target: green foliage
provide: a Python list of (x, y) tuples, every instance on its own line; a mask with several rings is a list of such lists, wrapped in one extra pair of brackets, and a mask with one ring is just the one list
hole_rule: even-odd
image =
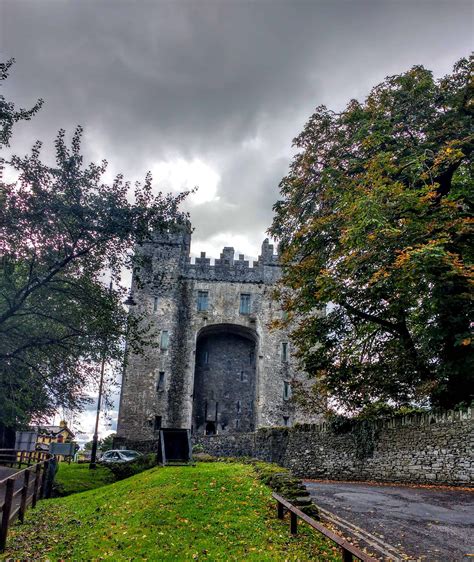
[(115, 434), (117, 433), (113, 433), (98, 441), (98, 448), (101, 452), (105, 452), (110, 450), (114, 448), (113, 443), (114, 440), (117, 435)]
[[(98, 441), (97, 447), (99, 451), (104, 452), (113, 449), (113, 441), (117, 434), (113, 433), (108, 436)], [(93, 440), (85, 443), (83, 447), (85, 451), (91, 451), (93, 446)]]
[(299, 151), (280, 185), (282, 199), (276, 203), (271, 233), (280, 243), (286, 267), (280, 292), (288, 318), (297, 325), (292, 337), (303, 367), (316, 379), (315, 392), (356, 412), (373, 402), (384, 402), (396, 406), (427, 403), (448, 408), (462, 401), (470, 402), (474, 392), (474, 368), (471, 333), (473, 168), (472, 157), (474, 146), (472, 61), (463, 59), (456, 64), (453, 73), (438, 81), (420, 65), (401, 75), (389, 77), (373, 89), (363, 104), (353, 99), (340, 114), (319, 106), (294, 142)]
[[(111, 370), (120, 368), (123, 362), (124, 339), (127, 332), (129, 346), (138, 352), (153, 336), (138, 314), (128, 320), (123, 305), (125, 289), (120, 287), (120, 275), (124, 268), (140, 267), (139, 263), (132, 263), (131, 255), (134, 245), (150, 238), (154, 231), (187, 220), (178, 208), (185, 195), (174, 196), (153, 193), (151, 175), (147, 175), (143, 183), (137, 182), (133, 190), (120, 173), (110, 185), (103, 182), (108, 162), (84, 164), (81, 152), (82, 129), (78, 126), (69, 145), (64, 131), (60, 131), (55, 142), (56, 160), (54, 168), (41, 161), (41, 142), (35, 142), (30, 156), (13, 156), (6, 164), (20, 178), (11, 185), (0, 181), (0, 425), (18, 428), (28, 423), (33, 416), (39, 418), (51, 414), (61, 407), (71, 410), (79, 409), (87, 399), (85, 391), (97, 379), (99, 362), (105, 357)], [(0, 98), (2, 142), (9, 142), (12, 124), (20, 119), (28, 119), (39, 108), (38, 104), (28, 112), (15, 112), (13, 105)], [(104, 281), (106, 275), (112, 275), (114, 286), (109, 289)], [(7, 76), (8, 63), (1, 68), (3, 78)]]
[[(39, 99), (33, 107), (28, 110), (22, 109), (16, 110), (13, 102), (6, 100), (4, 96), (0, 93), (0, 149), (4, 146), (9, 146), (9, 142), (11, 137), (14, 124), (19, 121), (28, 120), (38, 111), (43, 103), (43, 100)], [(0, 64), (0, 83), (7, 79), (9, 74), (10, 69), (14, 63), (14, 59), (11, 59), (6, 62)], [(0, 164), (2, 161), (0, 158)]]
[(275, 505), (268, 487), (256, 479), (252, 466), (233, 463), (201, 463), (194, 467), (174, 467), (156, 468), (114, 484), (72, 496), (40, 502), (36, 509), (28, 511), (25, 524), (12, 526), (5, 555), (7, 559), (90, 560), (107, 559), (118, 560), (229, 560), (233, 561), (308, 560), (340, 561), (340, 554), (335, 546), (305, 524), (300, 524), (297, 536), (290, 536), (288, 520), (277, 520)]
[(204, 452), (204, 448), (202, 444), (195, 444), (194, 446), (193, 444), (192, 452), (195, 453), (202, 453)]
[(116, 480), (121, 480), (136, 475), (157, 465), (157, 455), (151, 452), (150, 454), (142, 455), (136, 458), (134, 461), (126, 462), (109, 463), (104, 465), (113, 475)]

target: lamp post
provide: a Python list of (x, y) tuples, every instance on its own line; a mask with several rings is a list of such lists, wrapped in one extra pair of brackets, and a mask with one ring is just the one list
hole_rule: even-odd
[[(91, 460), (89, 466), (90, 469), (96, 469), (96, 463), (98, 440), (98, 428), (101, 406), (103, 387), (103, 383), (106, 359), (106, 342), (104, 341), (101, 360), (101, 368), (100, 373), (99, 392), (97, 406), (96, 418), (91, 453)], [(131, 292), (123, 304), (129, 307), (136, 305)], [(109, 289), (112, 293), (112, 282), (111, 280)], [(128, 331), (128, 317), (127, 319), (127, 333)], [(126, 347), (124, 354), (126, 357)], [(125, 367), (125, 357), (124, 359), (124, 369)]]
[[(101, 365), (100, 374), (99, 389), (96, 414), (95, 427), (92, 444), (91, 454), (91, 458), (89, 466), (89, 469), (96, 469), (96, 463), (98, 440), (98, 429), (100, 414), (102, 398), (103, 388), (103, 382), (105, 369), (107, 349), (107, 343), (106, 339), (104, 339), (101, 357)], [(109, 295), (111, 295), (113, 286), (112, 284), (112, 280), (111, 278), (109, 288)]]

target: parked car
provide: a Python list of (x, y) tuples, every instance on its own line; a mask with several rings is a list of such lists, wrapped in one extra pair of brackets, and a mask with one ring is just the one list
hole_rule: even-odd
[(102, 455), (99, 462), (108, 464), (109, 463), (114, 463), (129, 462), (134, 460), (142, 454), (138, 452), (131, 450), (109, 450)]

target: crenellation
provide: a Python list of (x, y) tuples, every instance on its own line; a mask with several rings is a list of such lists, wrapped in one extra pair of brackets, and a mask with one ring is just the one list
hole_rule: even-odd
[[(290, 398), (287, 390), (294, 379), (305, 380), (305, 375), (298, 371), (296, 361), (292, 356), (282, 361), (281, 344), (289, 339), (285, 329), (270, 330), (270, 324), (280, 308), (273, 305), (273, 286), (281, 275), (278, 257), (268, 239), (263, 242), (261, 254), (252, 266), (242, 253), (236, 260), (234, 247), (225, 247), (213, 264), (203, 251), (192, 263), (189, 254), (191, 241), (190, 225), (154, 234), (151, 241), (136, 249), (144, 264), (137, 271), (132, 291), (136, 306), (129, 312), (144, 314), (152, 329), (151, 335), (154, 343), (141, 355), (130, 354), (122, 386), (118, 426), (118, 436), (135, 440), (138, 434), (145, 439), (155, 439), (159, 427), (189, 428), (198, 433), (241, 433), (265, 426), (275, 426), (313, 420), (305, 417)], [(163, 373), (163, 384), (158, 393), (156, 389), (159, 372)]]

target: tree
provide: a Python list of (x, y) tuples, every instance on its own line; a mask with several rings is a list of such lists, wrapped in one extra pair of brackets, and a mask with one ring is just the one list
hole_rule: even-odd
[[(132, 267), (131, 254), (134, 245), (148, 239), (154, 231), (187, 219), (178, 207), (186, 194), (177, 196), (153, 194), (151, 176), (147, 175), (143, 184), (136, 182), (132, 201), (130, 185), (119, 174), (110, 186), (101, 181), (108, 162), (85, 166), (80, 152), (82, 129), (77, 127), (69, 147), (65, 139), (65, 131), (60, 131), (56, 140), (56, 163), (53, 168), (41, 162), (41, 142), (36, 142), (29, 157), (13, 156), (7, 163), (19, 176), (17, 183), (0, 183), (0, 425), (15, 427), (29, 422), (32, 416), (44, 416), (55, 412), (59, 406), (73, 410), (81, 407), (86, 399), (85, 390), (95, 379), (102, 354), (106, 353), (109, 363), (121, 364), (123, 356), (123, 343), (126, 329), (129, 336), (129, 345), (139, 348), (146, 340), (146, 330), (138, 316), (127, 323), (123, 305), (124, 289), (120, 288), (120, 275), (123, 267)], [(7, 109), (4, 139), (10, 140), (10, 123), (16, 121), (13, 104), (1, 103)], [(104, 274), (112, 275), (114, 289), (108, 289)]]
[[(117, 434), (113, 433), (98, 441), (98, 448), (101, 452), (105, 452), (109, 450), (113, 449), (113, 440)], [(93, 440), (85, 443), (83, 447), (84, 451), (91, 451), (93, 447)]]
[(113, 449), (113, 441), (117, 434), (113, 433), (100, 440), (98, 444), (98, 449), (102, 452), (104, 452)]
[(320, 105), (294, 143), (299, 150), (280, 185), (282, 198), (274, 206), (275, 215), (270, 232), (280, 242), (285, 268), (280, 292), (290, 320), (296, 324), (292, 337), (303, 367), (316, 378), (319, 391), (335, 398), (339, 403), (355, 411), (377, 400), (397, 405), (427, 401), (432, 405), (447, 407), (473, 400), (474, 376), (471, 331), (472, 247), (471, 240), (473, 180), (472, 154), (474, 146), (472, 60), (460, 59), (451, 74), (436, 82), (431, 72), (420, 66), (386, 80), (373, 89), (363, 104), (353, 99), (340, 114)]
[[(9, 146), (9, 142), (12, 134), (12, 130), (15, 123), (22, 120), (30, 120), (40, 108), (44, 102), (40, 98), (33, 107), (28, 110), (24, 109), (16, 110), (14, 103), (6, 100), (4, 96), (0, 93), (0, 149), (4, 146)], [(8, 78), (10, 68), (11, 68), (14, 63), (14, 59), (10, 59), (4, 63), (0, 63), (0, 82), (2, 82)]]

